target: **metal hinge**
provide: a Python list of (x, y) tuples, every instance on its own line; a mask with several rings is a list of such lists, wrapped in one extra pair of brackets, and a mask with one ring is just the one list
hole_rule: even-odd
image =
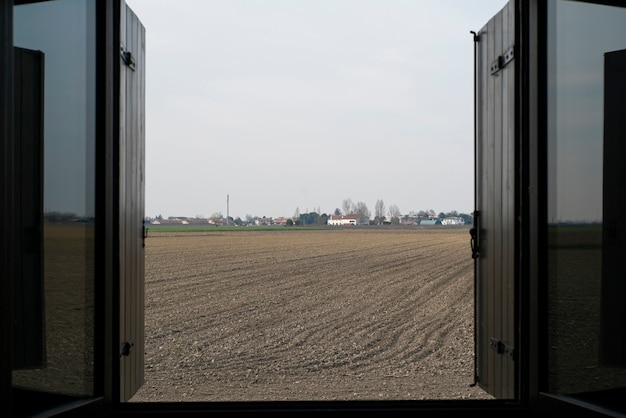
[(498, 56), (496, 60), (492, 63), (490, 68), (491, 72), (491, 75), (495, 75), (502, 69), (510, 62), (514, 59), (514, 52), (515, 46), (511, 46), (503, 55)]
[(502, 355), (506, 355), (511, 357), (511, 359), (515, 360), (515, 349), (502, 341), (494, 338), (490, 338), (490, 342), (489, 344), (492, 349), (496, 351), (497, 354)]
[(132, 341), (127, 341), (123, 343), (122, 342), (120, 349), (120, 358), (122, 357), (129, 356), (131, 350), (134, 346), (134, 342)]
[(136, 64), (133, 56), (130, 51), (126, 51), (122, 45), (120, 48), (120, 53), (123, 63), (132, 70), (135, 71), (135, 68)]

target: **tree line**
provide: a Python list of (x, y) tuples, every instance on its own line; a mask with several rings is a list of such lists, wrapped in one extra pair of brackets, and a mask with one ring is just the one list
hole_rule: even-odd
[[(378, 225), (390, 224), (395, 225), (402, 223), (403, 219), (413, 219), (417, 221), (429, 219), (462, 218), (465, 224), (472, 224), (473, 220), (472, 215), (459, 212), (455, 210), (436, 213), (433, 209), (416, 211), (410, 211), (407, 215), (402, 215), (400, 208), (395, 204), (391, 205), (387, 208), (382, 198), (377, 200), (374, 206), (373, 219), (366, 203), (361, 201), (353, 202), (350, 197), (342, 201), (342, 205), (334, 210), (333, 215), (339, 216), (352, 214), (357, 216), (359, 223), (368, 223)], [(330, 215), (320, 212), (319, 208), (311, 212), (301, 213), (297, 207), (293, 217), (294, 221), (287, 225), (321, 225), (326, 224)]]
[[(322, 213), (319, 207), (301, 214), (297, 207), (293, 216), (286, 221), (287, 226), (298, 225), (327, 225), (330, 215), (356, 215), (360, 224), (386, 225), (385, 224), (397, 225), (409, 220), (418, 221), (430, 219), (461, 218), (465, 224), (473, 224), (473, 218), (471, 214), (460, 213), (455, 210), (436, 213), (433, 209), (415, 211), (411, 211), (403, 215), (399, 207), (394, 204), (387, 207), (382, 199), (377, 199), (374, 206), (373, 215), (370, 211), (366, 203), (361, 201), (353, 202), (349, 197), (342, 201), (341, 208), (337, 207), (332, 214)], [(247, 214), (244, 219), (229, 217), (225, 219), (221, 212), (215, 212), (207, 219), (215, 225), (223, 224), (240, 226), (254, 224), (256, 219), (264, 219)], [(163, 220), (162, 216), (158, 215), (155, 220)], [(197, 215), (197, 219), (204, 219), (203, 215)]]

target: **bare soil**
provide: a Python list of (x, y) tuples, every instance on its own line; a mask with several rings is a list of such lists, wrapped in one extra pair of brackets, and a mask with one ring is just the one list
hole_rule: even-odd
[(474, 317), (473, 274), (468, 228), (438, 228), (433, 229), (343, 228), (313, 231), (282, 228), (272, 231), (243, 231), (204, 233), (151, 233), (146, 242), (146, 309), (145, 383), (132, 402), (225, 401), (491, 399), (479, 386), (473, 386)]

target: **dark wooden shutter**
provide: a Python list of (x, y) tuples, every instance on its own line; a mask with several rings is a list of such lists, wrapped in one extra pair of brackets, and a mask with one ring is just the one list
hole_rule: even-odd
[(626, 283), (622, 257), (626, 254), (626, 224), (623, 219), (626, 212), (626, 170), (624, 166), (626, 158), (626, 50), (605, 53), (604, 72), (604, 138), (603, 161), (603, 217), (601, 315), (601, 360), (604, 365), (626, 367), (626, 337), (623, 332), (626, 327)]
[(516, 335), (515, 328), (515, 206), (515, 66), (513, 61), (515, 57), (515, 8), (512, 0), (482, 28), (476, 48), (476, 177), (475, 216), (477, 220), (476, 263), (476, 375), (479, 385), (488, 392), (498, 398), (514, 398), (516, 393), (515, 380)]
[(44, 296), (43, 265), (43, 168), (44, 56), (42, 52), (15, 47), (14, 95), (15, 99), (15, 108), (16, 166), (17, 198), (18, 207), (15, 213), (15, 219), (20, 228), (15, 244), (18, 249), (17, 254), (16, 273), (13, 284), (13, 369), (42, 368), (45, 362)]
[(119, 144), (119, 212), (120, 290), (120, 376), (121, 380), (120, 393), (120, 401), (128, 401), (142, 385), (144, 380), (144, 248), (143, 244), (144, 232), (144, 192), (145, 178), (144, 165), (145, 121), (145, 30), (135, 13), (122, 2), (120, 17), (120, 121)]

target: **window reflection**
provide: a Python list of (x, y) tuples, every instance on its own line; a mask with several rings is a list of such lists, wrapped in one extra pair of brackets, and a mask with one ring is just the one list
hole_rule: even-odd
[(603, 179), (604, 145), (604, 123), (605, 53), (626, 48), (626, 9), (571, 1), (560, 0), (548, 2), (548, 232), (549, 351), (550, 392), (568, 394), (599, 391), (626, 386), (626, 370), (619, 367), (608, 367), (601, 362), (600, 332), (602, 320), (602, 285), (607, 276), (602, 267), (603, 242), (603, 185), (608, 179)]
[[(45, 360), (37, 367), (31, 368), (14, 367), (13, 384), (18, 387), (71, 395), (93, 395), (94, 253), (95, 173), (95, 2), (63, 0), (22, 5), (14, 8), (14, 46), (42, 52), (44, 58), (43, 161), (28, 163), (43, 165), (43, 226), (42, 230), (43, 238), (43, 297)], [(24, 328), (23, 333), (27, 334), (33, 330)], [(26, 277), (22, 276), (17, 279), (23, 281)], [(29, 158), (27, 152), (23, 159)]]

